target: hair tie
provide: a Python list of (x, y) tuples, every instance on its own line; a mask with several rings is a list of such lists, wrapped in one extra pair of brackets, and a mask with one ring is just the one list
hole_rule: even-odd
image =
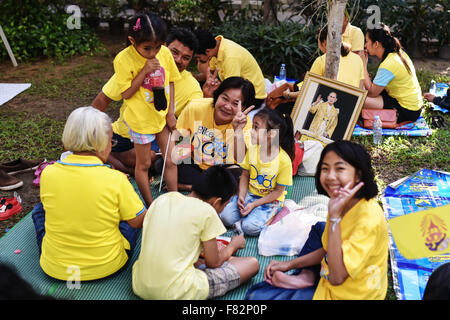
[(140, 18), (138, 18), (134, 27), (133, 28), (133, 29), (135, 32), (141, 29)]

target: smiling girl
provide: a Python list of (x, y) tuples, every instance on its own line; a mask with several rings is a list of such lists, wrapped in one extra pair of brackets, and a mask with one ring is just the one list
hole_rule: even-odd
[[(312, 227), (308, 238), (298, 258), (288, 261), (272, 260), (264, 271), (264, 283), (257, 284), (247, 292), (247, 299), (257, 300), (274, 299), (354, 300), (381, 300), (385, 298), (387, 287), (388, 229), (383, 212), (376, 199), (378, 189), (376, 184), (369, 154), (363, 146), (349, 141), (339, 141), (327, 145), (322, 152), (316, 171), (315, 182), (318, 193), (329, 196), (327, 221), (325, 227), (317, 224)], [(295, 270), (291, 275), (284, 272)]]

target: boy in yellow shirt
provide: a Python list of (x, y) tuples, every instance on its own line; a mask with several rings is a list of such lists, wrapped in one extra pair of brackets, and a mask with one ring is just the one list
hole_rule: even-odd
[[(225, 248), (219, 251), (216, 238), (227, 231), (218, 216), (238, 187), (236, 181), (229, 171), (219, 166), (213, 166), (199, 175), (191, 193), (186, 196), (176, 192), (171, 192), (160, 196), (152, 203), (144, 220), (142, 236), (141, 251), (139, 257), (133, 266), (132, 283), (134, 293), (144, 299), (174, 300), (178, 299), (201, 300), (210, 299), (221, 296), (248, 280), (259, 271), (259, 263), (255, 257), (231, 257), (235, 252), (245, 246), (245, 241), (243, 235), (232, 237), (230, 244)], [(202, 251), (204, 259), (199, 260)]]

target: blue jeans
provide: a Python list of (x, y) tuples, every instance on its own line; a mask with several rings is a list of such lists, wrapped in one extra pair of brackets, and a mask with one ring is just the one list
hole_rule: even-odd
[[(33, 209), (32, 216), (33, 222), (35, 227), (37, 240), (37, 244), (39, 249), (39, 253), (41, 254), (42, 243), (45, 232), (45, 212), (42, 203), (38, 203)], [(137, 241), (139, 229), (136, 229), (130, 226), (126, 221), (119, 222), (119, 229), (122, 234), (127, 240), (130, 244), (130, 250), (126, 250), (128, 257), (130, 257), (133, 250), (136, 244), (136, 239)]]
[[(247, 300), (311, 300), (313, 296), (320, 278), (320, 264), (318, 265), (312, 266), (295, 270), (294, 275), (299, 274), (303, 269), (307, 269), (313, 271), (316, 281), (314, 285), (306, 288), (298, 289), (288, 289), (276, 287), (264, 281), (253, 285), (248, 291), (245, 298)], [(325, 228), (326, 222), (317, 222), (311, 229), (307, 240), (298, 257), (302, 256), (322, 248), (321, 238)]]
[[(230, 226), (242, 219), (242, 229), (245, 234), (251, 236), (258, 236), (267, 223), (278, 211), (282, 206), (282, 202), (276, 201), (259, 206), (253, 209), (246, 217), (242, 217), (237, 205), (238, 200), (238, 196), (234, 195), (231, 199), (220, 215), (220, 217), (225, 226)], [(244, 206), (261, 198), (260, 196), (257, 196), (247, 192), (245, 200)]]

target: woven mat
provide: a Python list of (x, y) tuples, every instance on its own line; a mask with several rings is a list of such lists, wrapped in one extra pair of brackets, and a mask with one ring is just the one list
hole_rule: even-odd
[[(120, 272), (108, 278), (99, 280), (81, 283), (80, 288), (69, 282), (55, 280), (47, 276), (40, 267), (38, 250), (36, 242), (36, 236), (30, 212), (4, 236), (0, 240), (0, 262), (5, 262), (13, 265), (22, 277), (27, 281), (39, 292), (59, 299), (76, 300), (132, 300), (141, 299), (132, 292), (132, 266), (137, 259), (140, 251), (140, 235), (132, 256), (125, 268)], [(266, 257), (258, 254), (258, 237), (246, 237), (246, 247), (238, 251), (237, 256), (254, 256), (260, 261), (260, 270), (250, 281), (225, 295), (219, 300), (242, 300), (250, 286), (263, 280), (263, 270), (272, 259), (285, 260), (291, 259), (291, 257), (280, 256)], [(288, 193), (288, 198), (295, 200), (299, 206), (306, 207), (311, 206), (317, 203), (327, 203), (327, 198), (316, 194), (313, 177), (295, 177), (293, 187)], [(155, 180), (152, 184), (152, 193), (154, 198), (158, 197), (159, 180)], [(228, 231), (224, 236), (232, 236), (234, 232)], [(19, 248), (21, 253), (13, 253)]]

